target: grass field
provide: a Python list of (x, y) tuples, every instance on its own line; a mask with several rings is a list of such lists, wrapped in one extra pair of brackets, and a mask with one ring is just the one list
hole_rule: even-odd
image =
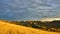
[(5, 21), (0, 21), (0, 34), (60, 34), (60, 33), (56, 32), (50, 32), (38, 29), (28, 27), (16, 25), (8, 23), (3, 22)]

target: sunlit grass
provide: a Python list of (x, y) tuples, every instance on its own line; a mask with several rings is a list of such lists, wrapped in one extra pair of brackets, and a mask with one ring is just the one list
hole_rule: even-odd
[(5, 21), (0, 21), (0, 34), (60, 34), (60, 33), (52, 32), (45, 31), (41, 30), (28, 27), (16, 25), (8, 23), (3, 22)]

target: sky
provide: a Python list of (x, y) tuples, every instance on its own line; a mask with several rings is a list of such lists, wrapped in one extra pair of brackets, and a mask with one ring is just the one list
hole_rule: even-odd
[(43, 18), (60, 18), (60, 0), (0, 0), (0, 19), (9, 20), (13, 21), (16, 20), (39, 20)]

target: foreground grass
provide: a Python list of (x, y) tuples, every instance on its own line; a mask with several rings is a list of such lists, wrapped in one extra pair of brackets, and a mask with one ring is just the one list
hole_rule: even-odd
[(5, 21), (0, 21), (0, 34), (60, 34), (60, 33), (54, 32), (50, 32), (41, 30), (28, 27), (16, 25), (8, 23), (3, 22)]

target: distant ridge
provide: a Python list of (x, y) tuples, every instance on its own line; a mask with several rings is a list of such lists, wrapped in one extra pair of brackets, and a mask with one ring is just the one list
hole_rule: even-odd
[(60, 20), (60, 18), (44, 18), (39, 21), (49, 21)]

